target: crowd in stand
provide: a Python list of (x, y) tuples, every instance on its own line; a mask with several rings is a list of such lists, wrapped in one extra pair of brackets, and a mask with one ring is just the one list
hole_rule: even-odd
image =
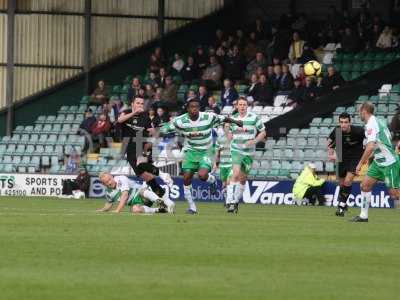
[[(118, 139), (120, 132), (117, 121), (119, 113), (136, 97), (144, 98), (145, 108), (156, 123), (167, 121), (172, 113), (180, 113), (188, 99), (199, 98), (202, 111), (210, 110), (219, 113), (224, 105), (233, 105), (239, 94), (235, 86), (245, 84), (247, 88), (244, 93), (251, 104), (274, 106), (275, 95), (287, 95), (288, 100), (284, 105), (297, 106), (314, 101), (323, 94), (336, 89), (346, 83), (333, 66), (329, 66), (325, 76), (318, 78), (305, 76), (302, 64), (319, 57), (322, 48), (329, 43), (340, 43), (342, 51), (352, 51), (380, 49), (386, 50), (399, 47), (399, 30), (390, 27), (377, 15), (371, 15), (366, 9), (352, 16), (347, 11), (339, 12), (333, 6), (330, 15), (323, 23), (309, 19), (304, 13), (296, 16), (284, 15), (276, 25), (258, 19), (252, 24), (232, 32), (226, 32), (220, 29), (216, 30), (213, 42), (208, 45), (199, 45), (186, 56), (175, 52), (168, 61), (161, 48), (156, 48), (149, 59), (148, 74), (145, 79), (134, 77), (127, 92), (127, 104), (116, 97), (111, 97), (104, 81), (100, 81), (92, 96), (92, 104), (103, 105), (103, 113), (96, 119), (89, 110), (81, 126), (81, 134), (91, 134), (100, 144), (104, 144), (104, 137), (110, 135)], [(178, 99), (178, 92), (180, 84), (199, 87), (195, 89), (189, 89), (183, 102)], [(220, 99), (216, 99), (215, 94), (220, 90)]]

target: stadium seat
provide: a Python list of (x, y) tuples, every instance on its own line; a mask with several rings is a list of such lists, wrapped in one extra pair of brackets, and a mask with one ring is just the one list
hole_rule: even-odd
[(41, 134), (38, 141), (39, 144), (44, 144), (42, 145), (46, 144), (48, 138), (47, 134)]
[(36, 145), (34, 153), (36, 155), (43, 155), (44, 153), (44, 146), (40, 144)]
[(35, 122), (37, 124), (44, 124), (46, 121), (46, 116), (42, 115), (40, 116), (39, 116)]
[(332, 162), (326, 162), (325, 165), (325, 171), (328, 172), (334, 172), (335, 168), (334, 170), (334, 163)]
[(268, 139), (265, 143), (265, 149), (270, 150), (272, 150), (274, 147), (276, 142), (274, 142), (276, 141), (272, 139)]
[(7, 146), (4, 144), (0, 144), (0, 155), (3, 155), (6, 151)]
[(19, 144), (15, 150), (15, 153), (21, 155), (25, 153), (25, 145), (23, 144)]
[(52, 128), (48, 133), (50, 133), (57, 134), (61, 132), (61, 124), (54, 124)]
[(67, 135), (65, 134), (60, 134), (58, 137), (58, 138), (56, 142), (57, 145), (65, 145), (67, 141)]
[(279, 149), (274, 149), (273, 152), (273, 159), (275, 160), (279, 160), (283, 158), (282, 151)]
[(6, 154), (11, 154), (9, 155), (15, 154), (16, 149), (16, 145), (14, 144), (8, 144), (6, 151)]
[(301, 149), (295, 149), (293, 155), (293, 159), (296, 160), (302, 161), (304, 158), (304, 151)]
[(30, 165), (31, 161), (31, 157), (29, 156), (23, 156), (21, 161), (20, 164), (21, 166), (28, 167)]
[(24, 129), (24, 126), (20, 125), (16, 126), (16, 127), (13, 132), (15, 133), (19, 133), (19, 134), (23, 133)]
[(322, 118), (316, 117), (318, 118), (313, 118), (313, 119), (310, 125), (313, 126), (320, 126), (320, 125), (322, 122)]
[(50, 167), (50, 158), (47, 156), (42, 156), (41, 163), (42, 167)]
[(16, 134), (12, 136), (10, 142), (13, 143), (19, 143), (20, 139), (21, 138), (19, 134)]

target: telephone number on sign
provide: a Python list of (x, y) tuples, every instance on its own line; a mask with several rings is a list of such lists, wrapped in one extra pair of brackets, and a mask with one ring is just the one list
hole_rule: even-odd
[(7, 189), (9, 190), (0, 190), (0, 195), (7, 196), (26, 196), (26, 190), (11, 190)]

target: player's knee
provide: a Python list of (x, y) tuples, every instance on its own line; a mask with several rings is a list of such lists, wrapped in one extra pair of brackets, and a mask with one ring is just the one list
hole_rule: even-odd
[(395, 199), (399, 199), (399, 198), (400, 191), (396, 189), (389, 189), (389, 191), (388, 191), (391, 198)]
[(199, 178), (200, 180), (205, 181), (208, 179), (208, 171), (206, 170), (199, 170), (199, 174), (198, 172)]
[(365, 182), (361, 182), (360, 187), (361, 191), (366, 192), (370, 192), (372, 190), (372, 186), (369, 184)]

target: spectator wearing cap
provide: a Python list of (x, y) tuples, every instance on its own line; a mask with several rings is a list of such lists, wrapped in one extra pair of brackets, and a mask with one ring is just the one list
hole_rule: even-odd
[(183, 83), (188, 84), (190, 84), (194, 79), (198, 79), (199, 73), (198, 68), (195, 63), (194, 59), (191, 55), (187, 58), (187, 62), (182, 70), (182, 75)]
[(229, 79), (225, 79), (223, 83), (224, 86), (221, 92), (221, 102), (222, 106), (226, 106), (227, 105), (232, 106), (239, 96), (235, 88), (233, 87), (232, 86), (232, 81)]
[(101, 105), (108, 102), (109, 97), (109, 93), (104, 81), (105, 80), (100, 80), (96, 88), (93, 92), (91, 96), (91, 100), (90, 102), (94, 104)]
[(288, 57), (291, 63), (293, 64), (297, 63), (298, 59), (302, 56), (303, 52), (304, 45), (305, 41), (301, 39), (299, 34), (298, 32), (294, 32), (292, 37), (293, 39), (291, 44), (290, 44)]
[(316, 173), (316, 166), (311, 163), (306, 165), (304, 169), (296, 180), (293, 189), (293, 194), (295, 199), (301, 200), (305, 199), (309, 201), (310, 204), (315, 205), (317, 200), (319, 205), (323, 205), (325, 203), (325, 199), (321, 191), (325, 183), (324, 179), (318, 177)]
[(202, 80), (203, 80), (208, 89), (212, 90), (217, 88), (221, 85), (220, 84), (221, 79), (223, 70), (221, 65), (218, 62), (215, 56), (211, 56), (210, 58), (210, 62), (209, 66), (205, 69), (202, 76)]

